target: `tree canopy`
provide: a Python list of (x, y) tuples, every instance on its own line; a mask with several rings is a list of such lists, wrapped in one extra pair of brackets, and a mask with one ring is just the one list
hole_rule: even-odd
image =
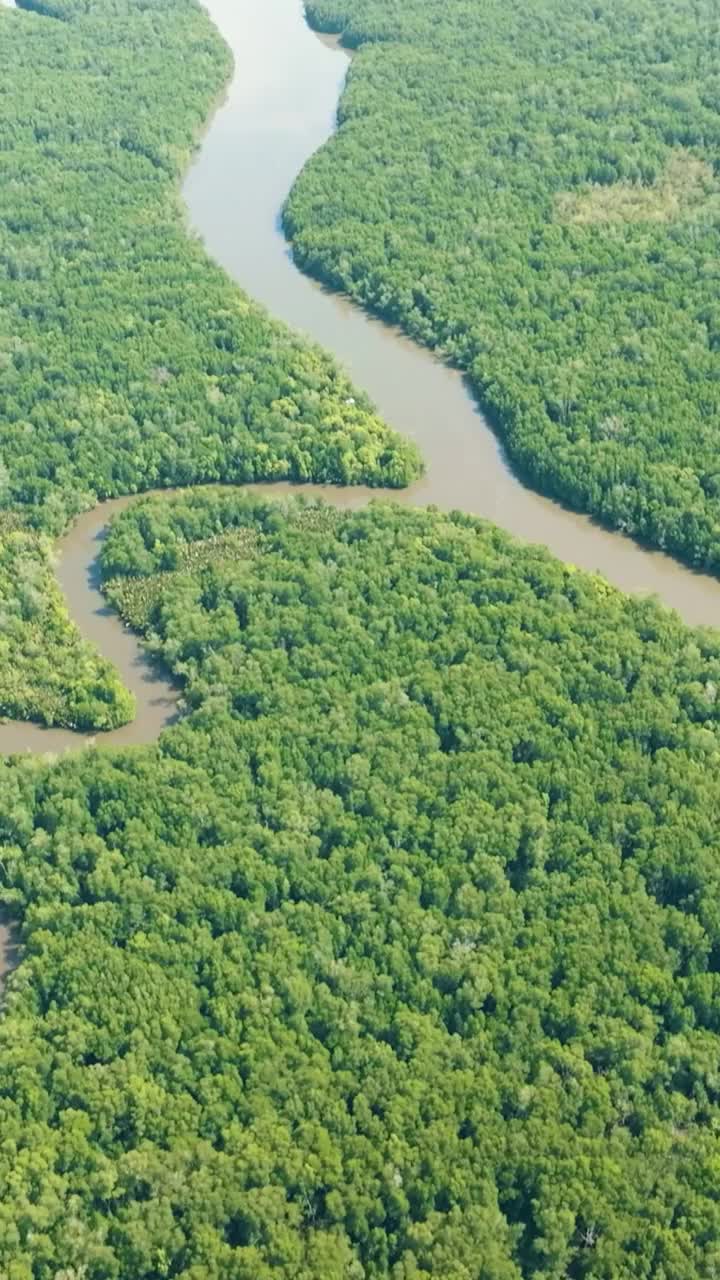
[(177, 187), (204, 119), (229, 73), (229, 53), (201, 7), (191, 0), (38, 0), (39, 12), (4, 12), (0, 70), (7, 109), (2, 121), (0, 245), (5, 277), (0, 372), (0, 451), (7, 473), (4, 501), (27, 508), (33, 521), (57, 532), (70, 514), (102, 497), (183, 483), (281, 478), (400, 485), (420, 469), (416, 450), (382, 424), (329, 357), (270, 318), (231, 282), (187, 232)]
[(271, 319), (210, 262), (198, 240), (189, 236), (177, 190), (199, 132), (230, 71), (230, 54), (201, 6), (188, 0), (23, 0), (21, 10), (0, 7), (0, 391), (0, 509), (20, 516), (11, 535), (0, 524), (0, 603), (7, 620), (0, 643), (0, 714), (88, 728), (108, 728), (130, 717), (133, 706), (108, 664), (93, 656), (68, 621), (49, 570), (49, 548), (31, 530), (59, 533), (73, 515), (104, 497), (181, 483), (284, 478), (402, 486), (421, 469), (416, 448), (390, 431), (327, 355)]
[[(378, 505), (354, 514), (298, 499), (280, 503), (226, 487), (141, 499), (115, 521), (101, 557), (106, 595), (183, 683), (184, 717), (150, 747), (0, 762), (0, 900), (22, 929), (23, 961), (3, 988), (0, 1024), (0, 1276), (23, 1280), (715, 1280), (720, 1264), (718, 1177), (720, 639), (467, 516)], [(658, 538), (663, 510), (669, 546), (702, 560), (714, 489), (706, 476), (698, 509), (683, 506), (709, 449), (714, 343), (700, 343), (693, 385), (656, 279), (664, 279), (684, 335), (692, 280), (705, 308), (715, 205), (711, 57), (718, 28), (704, 4), (561, 7), (558, 0), (506, 8), (444, 1), (317, 0), (312, 16), (361, 45), (338, 139), (313, 165), (287, 212), (306, 262), (464, 362), (503, 419), (514, 453), (564, 493), (617, 465), (616, 508), (592, 508)], [(229, 70), (226, 51), (192, 0), (33, 0), (35, 12), (0, 13), (3, 321), (0, 373), (0, 666), (0, 708), (73, 723), (129, 714), (113, 675), (81, 646), (51, 587), (49, 535), (98, 496), (150, 486), (284, 475), (400, 485), (420, 464), (324, 354), (291, 336), (230, 285), (183, 232), (176, 187), (200, 123)], [(524, 283), (506, 270), (514, 258), (535, 272), (536, 344), (526, 343)], [(372, 215), (356, 238), (338, 217), (361, 183)], [(679, 481), (678, 394), (686, 395), (687, 465)], [(607, 399), (606, 425), (595, 440), (590, 398)], [(651, 397), (667, 413), (651, 447)], [(370, 273), (380, 215), (392, 224)], [(479, 194), (467, 240), (468, 188)], [(378, 197), (381, 163), (394, 197)], [(342, 224), (349, 267), (332, 239)], [(320, 188), (328, 209), (307, 214)]]
[(719, 21), (714, 0), (486, 0), (309, 0), (308, 14), (318, 28), (342, 32), (344, 41), (357, 50), (341, 105), (339, 132), (305, 167), (287, 205), (285, 221), (298, 263), (466, 369), (521, 475), (544, 492), (713, 572), (720, 568), (720, 473), (717, 466), (720, 372), (717, 239), (720, 222)]
[(0, 774), (4, 895), (22, 919), (27, 957), (11, 982), (0, 1032), (0, 1269), (15, 1280), (46, 1277), (337, 1280), (448, 1276), (456, 1280), (584, 1277), (710, 1280), (720, 1260), (715, 1128), (720, 1117), (717, 1074), (719, 933), (717, 856), (720, 641), (715, 633), (693, 632), (651, 601), (633, 600), (472, 518), (377, 505), (354, 515), (303, 503), (274, 504), (231, 492), (195, 492), (171, 500), (146, 499), (116, 520), (104, 554), (109, 593), (185, 681), (188, 715), (152, 748), (86, 752), (58, 763), (9, 762)]

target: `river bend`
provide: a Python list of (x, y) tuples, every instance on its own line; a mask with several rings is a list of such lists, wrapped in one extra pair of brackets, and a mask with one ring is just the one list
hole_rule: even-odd
[[(182, 188), (191, 227), (203, 238), (209, 252), (247, 292), (277, 316), (333, 352), (394, 428), (415, 439), (425, 458), (427, 474), (408, 490), (391, 493), (395, 502), (458, 508), (490, 519), (519, 538), (543, 544), (562, 559), (601, 573), (622, 590), (655, 593), (689, 622), (720, 625), (720, 583), (606, 530), (525, 488), (512, 473), (498, 441), (467, 390), (461, 376), (388, 327), (308, 279), (295, 268), (278, 221), (282, 203), (305, 161), (331, 136), (349, 57), (333, 40), (316, 36), (306, 25), (300, 0), (205, 0), (208, 11), (233, 51), (236, 68), (225, 99), (213, 118)], [(0, 725), (0, 752), (58, 751), (94, 740), (110, 746), (152, 742), (177, 713), (178, 691), (150, 666), (139, 643), (105, 604), (98, 590), (96, 557), (109, 517), (132, 500), (125, 498), (105, 503), (83, 516), (59, 544), (58, 577), (73, 618), (83, 635), (114, 663), (138, 702), (134, 723), (93, 739), (67, 730), (47, 730), (31, 724), (12, 722)], [(303, 492), (320, 494), (339, 506), (358, 506), (379, 491), (303, 486)], [(256, 486), (274, 494), (290, 492), (289, 485)]]

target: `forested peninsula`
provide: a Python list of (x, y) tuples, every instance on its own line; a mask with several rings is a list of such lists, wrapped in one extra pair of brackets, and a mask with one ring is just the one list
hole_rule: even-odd
[(28, 528), (21, 516), (10, 511), (0, 512), (0, 714), (17, 719), (34, 719), (45, 725), (61, 725), (80, 730), (111, 729), (130, 720), (135, 712), (134, 699), (122, 684), (111, 664), (97, 653), (70, 622), (53, 570), (53, 546), (49, 536)]
[(3, 893), (24, 922), (25, 959), (12, 980), (0, 1029), (0, 1271), (15, 1280), (39, 1277), (337, 1280), (444, 1276), (456, 1280), (587, 1277), (711, 1280), (720, 1261), (717, 1171), (720, 894), (716, 836), (720, 799), (720, 637), (691, 632), (653, 602), (633, 600), (472, 518), (377, 505), (353, 515), (295, 501), (284, 506), (226, 490), (142, 500), (115, 522), (103, 556), (108, 594), (184, 681), (189, 714), (153, 747), (6, 764), (0, 773)]
[(720, 412), (720, 322), (717, 242), (720, 223), (720, 28), (715, 0), (519, 0), (401, 0), (308, 0), (308, 17), (321, 30), (337, 32), (356, 52), (340, 111), (340, 130), (302, 173), (286, 208), (285, 223), (299, 265), (402, 328), (466, 370), (521, 476), (544, 492), (688, 561), (716, 572), (720, 566), (720, 478), (717, 423)]
[[(0, 273), (0, 502), (29, 532), (19, 543), (0, 530), (0, 606), (11, 621), (1, 640), (4, 671), (0, 679), (0, 713), (86, 728), (107, 728), (132, 716), (132, 704), (107, 665), (85, 650), (64, 610), (48, 567), (48, 549), (30, 536), (32, 529), (57, 535), (76, 513), (104, 497), (185, 483), (282, 478), (400, 486), (421, 471), (416, 449), (387, 428), (329, 357), (276, 322), (238, 290), (188, 234), (177, 188), (203, 124), (230, 73), (229, 53), (204, 11), (191, 0), (23, 0), (22, 12), (0, 8)], [(44, 604), (37, 597), (37, 581), (43, 581)]]

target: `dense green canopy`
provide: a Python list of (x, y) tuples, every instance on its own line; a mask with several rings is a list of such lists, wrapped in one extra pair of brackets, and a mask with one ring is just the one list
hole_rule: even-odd
[[(177, 189), (196, 136), (230, 70), (230, 56), (206, 14), (192, 0), (44, 0), (21, 11), (0, 7), (0, 506), (22, 512), (24, 523), (57, 534), (72, 515), (101, 497), (178, 483), (284, 477), (400, 486), (420, 470), (416, 449), (389, 431), (326, 354), (289, 333), (240, 292), (206, 256), (198, 241), (188, 237)], [(108, 665), (91, 655), (64, 614), (48, 567), (48, 548), (29, 534), (9, 537), (0, 523), (0, 605), (7, 620), (0, 642), (0, 714), (101, 729), (128, 718), (133, 707)]]
[(205, 13), (191, 0), (43, 0), (40, 8), (65, 20), (58, 22), (31, 12), (1, 12), (0, 79), (8, 108), (0, 127), (0, 255), (4, 268), (0, 371), (0, 454), (4, 463), (4, 501), (30, 507), (34, 520), (57, 531), (69, 514), (99, 497), (195, 481), (289, 478), (402, 485), (418, 468), (416, 451), (381, 424), (326, 355), (283, 328), (243, 295), (206, 256), (199, 242), (187, 235), (177, 189), (195, 138), (229, 72), (229, 54)]
[(306, 166), (287, 206), (286, 223), (299, 264), (446, 354), (468, 372), (482, 402), (489, 409), (519, 471), (541, 490), (702, 566), (720, 569), (720, 470), (718, 460), (720, 401), (720, 331), (718, 237), (720, 226), (720, 23), (715, 0), (343, 0), (309, 0), (310, 19), (359, 48), (341, 105), (339, 134)]
[(53, 570), (52, 545), (48, 536), (29, 530), (16, 514), (0, 511), (0, 716), (84, 729), (108, 729), (131, 720), (135, 712), (134, 698), (123, 686), (113, 666), (84, 641), (70, 621)]
[[(143, 500), (116, 521), (102, 558), (108, 596), (184, 682), (184, 718), (149, 748), (0, 763), (0, 896), (22, 923), (25, 959), (7, 986), (0, 1030), (0, 1277), (20, 1280), (715, 1280), (720, 1266), (718, 1179), (720, 640), (467, 517), (376, 506), (352, 515), (300, 501), (279, 505), (226, 488)], [(532, 8), (357, 0), (349, 39), (385, 42), (360, 54), (335, 155), (338, 178), (312, 247), (306, 206), (328, 182), (320, 157), (291, 206), (308, 263), (347, 284), (332, 235), (360, 177), (373, 204), (381, 158), (395, 194), (379, 210), (395, 220), (371, 278), (375, 214), (348, 244), (353, 291), (473, 367), (478, 386), (502, 414), (515, 455), (565, 493), (618, 467), (612, 517), (658, 536), (663, 511), (670, 545), (704, 558), (713, 484), (706, 477), (695, 525), (682, 514), (711, 446), (713, 340), (693, 362), (682, 355), (690, 283), (705, 308), (716, 188), (706, 163), (715, 127), (705, 60), (717, 36), (706, 9), (606, 5)], [(228, 70), (226, 51), (191, 0), (34, 0), (39, 13), (0, 13), (2, 336), (0, 387), (0, 522), (1, 708), (83, 723), (129, 713), (111, 673), (82, 648), (50, 587), (49, 533), (98, 494), (182, 482), (284, 474), (399, 484), (417, 470), (417, 454), (385, 429), (326, 356), (291, 337), (232, 287), (182, 231), (175, 187), (198, 127)], [(535, 341), (527, 342), (525, 285), (506, 271), (531, 207), (533, 242)], [(700, 106), (683, 98), (692, 58), (707, 134), (694, 137)], [(656, 79), (665, 85), (661, 116), (687, 129), (657, 139)], [(604, 61), (608, 108), (589, 110), (600, 87), (584, 70)], [(446, 99), (470, 150), (449, 147)], [(317, 3), (315, 20), (341, 26), (346, 10)], [(467, 238), (468, 189), (478, 192), (477, 231)], [(609, 168), (581, 168), (600, 137)], [(693, 466), (677, 480), (681, 436)], [(619, 46), (631, 72), (618, 91)], [(483, 282), (481, 345), (474, 297)], [(595, 439), (593, 403), (608, 405)], [(622, 361), (610, 340), (621, 319)]]
[(719, 889), (717, 858), (720, 638), (690, 631), (652, 602), (634, 601), (471, 518), (376, 507), (354, 515), (202, 491), (173, 500), (146, 500), (118, 520), (104, 556), (112, 595), (186, 681), (189, 715), (152, 749), (86, 753), (55, 765), (11, 762), (0, 775), (4, 873), (26, 927), (27, 959), (14, 978), (0, 1034), (0, 1270), (13, 1280), (62, 1276), (250, 1280), (400, 1280), (429, 1275), (457, 1280), (584, 1277), (710, 1280), (720, 1264), (720, 1212), (717, 1201)]

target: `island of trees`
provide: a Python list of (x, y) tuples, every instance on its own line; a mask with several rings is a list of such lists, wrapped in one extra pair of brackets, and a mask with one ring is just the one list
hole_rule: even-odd
[(298, 263), (466, 369), (520, 473), (542, 491), (701, 567), (720, 569), (720, 470), (717, 457), (720, 408), (720, 331), (719, 283), (720, 27), (715, 0), (519, 0), (400, 0), (308, 0), (308, 14), (317, 27), (338, 32), (357, 52), (341, 106), (339, 132), (305, 168), (287, 206), (285, 220)]

